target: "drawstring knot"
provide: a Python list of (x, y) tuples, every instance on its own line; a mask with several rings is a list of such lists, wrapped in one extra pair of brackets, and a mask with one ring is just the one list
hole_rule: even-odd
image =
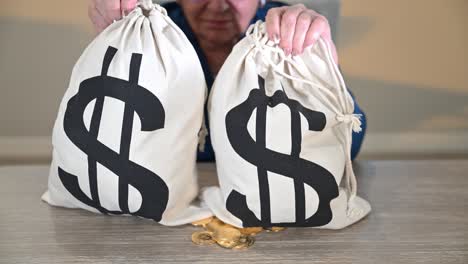
[(151, 1), (153, 0), (139, 0), (138, 5), (139, 6), (144, 9), (147, 10), (149, 10), (153, 8), (154, 6), (153, 2)]
[(362, 114), (345, 114), (347, 115), (338, 114), (336, 117), (336, 118), (338, 122), (342, 122), (347, 124), (351, 124), (353, 132), (360, 133), (358, 132), (362, 132), (362, 122), (361, 120)]
[(137, 5), (144, 10), (149, 11), (155, 9), (164, 15), (167, 16), (167, 10), (161, 6), (157, 4), (154, 4), (152, 0), (139, 0)]

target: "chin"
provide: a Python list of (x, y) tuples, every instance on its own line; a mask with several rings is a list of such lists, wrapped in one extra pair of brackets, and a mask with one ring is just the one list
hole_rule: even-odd
[(211, 33), (204, 34), (204, 39), (210, 42), (215, 46), (232, 44), (236, 42), (237, 42), (237, 37), (233, 35), (232, 36), (228, 36), (222, 32), (209, 32)]

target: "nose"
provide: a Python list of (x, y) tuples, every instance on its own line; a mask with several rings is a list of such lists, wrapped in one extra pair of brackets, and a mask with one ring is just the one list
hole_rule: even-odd
[(216, 12), (224, 12), (229, 9), (230, 5), (228, 0), (210, 0), (208, 4), (208, 9), (209, 9)]

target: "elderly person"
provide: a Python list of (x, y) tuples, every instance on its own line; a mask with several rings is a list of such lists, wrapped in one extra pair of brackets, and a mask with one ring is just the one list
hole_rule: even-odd
[[(266, 20), (266, 27), (270, 40), (279, 41), (279, 45), (287, 55), (299, 55), (308, 47), (314, 44), (320, 36), (326, 40), (332, 49), (335, 62), (338, 63), (338, 58), (335, 46), (332, 40), (330, 27), (326, 18), (301, 4), (290, 6), (280, 2), (261, 0), (180, 0), (163, 5), (168, 12), (169, 17), (180, 27), (194, 47), (200, 60), (208, 87), (212, 86), (214, 79), (236, 43), (241, 39), (249, 26), (259, 20)], [(137, 0), (91, 0), (88, 11), (91, 20), (97, 32), (102, 31), (115, 20), (121, 19), (122, 14), (127, 14), (136, 7)], [(356, 103), (355, 113), (363, 115), (363, 132), (353, 134), (352, 151), (352, 160), (356, 157), (362, 144), (366, 127), (365, 116)], [(205, 148), (205, 152), (198, 152), (198, 161), (210, 161), (215, 159), (210, 140), (208, 137)]]

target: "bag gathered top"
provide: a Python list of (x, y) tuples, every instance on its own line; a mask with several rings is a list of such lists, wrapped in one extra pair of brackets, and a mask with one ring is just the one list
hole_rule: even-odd
[(220, 220), (238, 227), (312, 227), (338, 229), (351, 225), (366, 216), (371, 210), (369, 203), (357, 195), (357, 184), (351, 161), (351, 147), (352, 133), (361, 131), (360, 115), (354, 115), (354, 101), (332, 56), (331, 49), (322, 38), (313, 47), (306, 49), (301, 56), (289, 57), (274, 43), (268, 40), (264, 23), (260, 21), (250, 27), (245, 38), (236, 45), (217, 76), (209, 98), (208, 105), (211, 138), (216, 157), (216, 164), (220, 186), (207, 187), (203, 192), (203, 201)]
[(199, 133), (203, 131), (203, 112), (207, 89), (202, 69), (195, 50), (184, 34), (167, 15), (165, 9), (148, 1), (140, 1), (137, 8), (120, 21), (116, 21), (102, 32), (86, 49), (74, 67), (69, 85), (61, 103), (53, 130), (53, 159), (50, 170), (48, 189), (42, 198), (51, 205), (84, 209), (98, 213), (117, 215), (133, 215), (154, 220), (165, 225), (181, 225), (212, 216), (212, 212), (193, 203), (198, 194), (196, 155)]

